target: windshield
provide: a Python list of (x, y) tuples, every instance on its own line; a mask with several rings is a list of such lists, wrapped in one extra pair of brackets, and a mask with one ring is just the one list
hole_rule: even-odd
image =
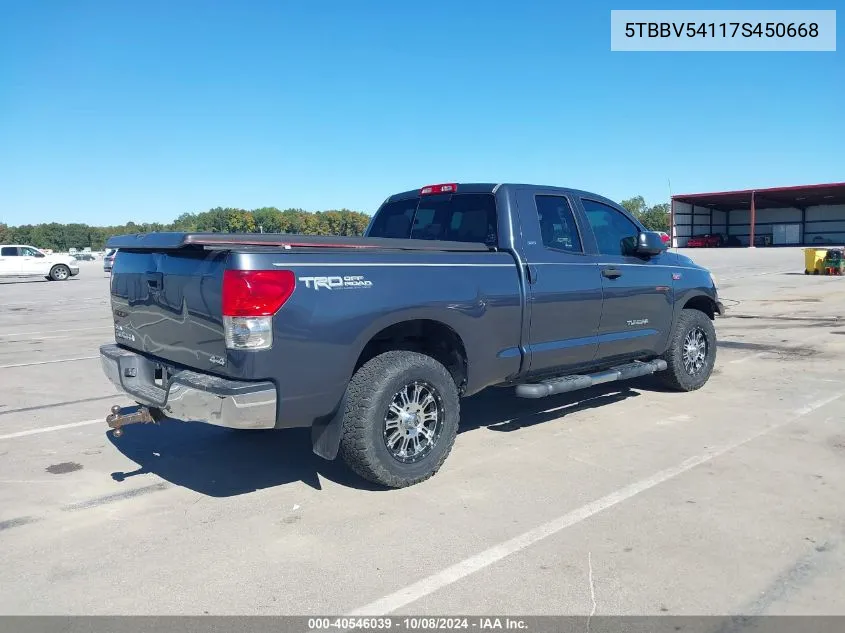
[(387, 203), (376, 213), (369, 230), (368, 237), (439, 240), (481, 243), (494, 246), (498, 243), (496, 206), (493, 194), (449, 194), (418, 197)]

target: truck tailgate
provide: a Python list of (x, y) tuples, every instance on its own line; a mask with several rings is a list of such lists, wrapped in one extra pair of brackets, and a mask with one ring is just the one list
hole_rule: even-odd
[(225, 372), (221, 365), (227, 354), (221, 311), (221, 297), (223, 274), (228, 256), (226, 252), (194, 250), (166, 250), (141, 252), (120, 251), (115, 261), (111, 279), (111, 296), (116, 342), (128, 348), (180, 364), (203, 370)]

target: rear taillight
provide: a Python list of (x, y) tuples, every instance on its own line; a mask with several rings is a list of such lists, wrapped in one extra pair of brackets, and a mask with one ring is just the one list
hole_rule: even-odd
[(222, 308), (226, 345), (227, 349), (246, 350), (256, 350), (267, 349), (272, 346), (272, 317), (291, 296), (295, 288), (295, 274), (290, 270), (225, 270), (222, 289)]

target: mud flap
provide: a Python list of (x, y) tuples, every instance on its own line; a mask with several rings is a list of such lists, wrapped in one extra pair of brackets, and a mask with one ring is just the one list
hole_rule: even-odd
[(347, 398), (346, 392), (344, 395), (336, 411), (333, 415), (323, 417), (315, 421), (311, 428), (311, 436), (314, 453), (323, 458), (330, 461), (335, 459), (338, 453), (343, 429), (343, 420)]

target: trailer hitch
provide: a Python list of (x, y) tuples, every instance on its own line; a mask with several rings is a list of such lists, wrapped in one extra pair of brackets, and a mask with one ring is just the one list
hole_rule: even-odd
[(118, 438), (122, 436), (124, 432), (121, 427), (132, 424), (157, 424), (161, 416), (156, 414), (157, 412), (145, 406), (131, 407), (123, 409), (118, 405), (114, 405), (111, 409), (111, 413), (106, 418), (107, 425), (114, 430), (114, 437)]

